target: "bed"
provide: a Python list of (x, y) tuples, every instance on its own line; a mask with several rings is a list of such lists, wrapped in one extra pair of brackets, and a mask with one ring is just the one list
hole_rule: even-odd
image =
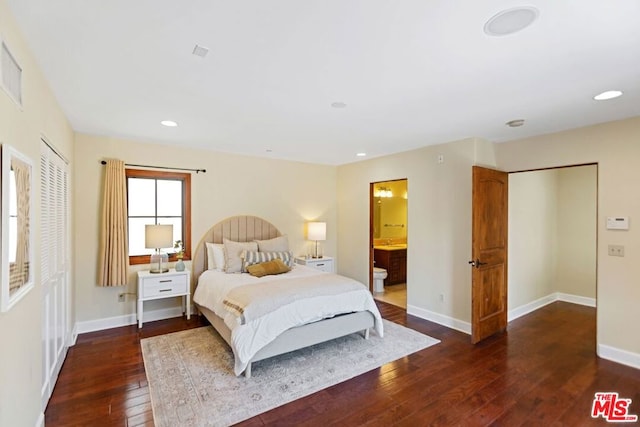
[[(203, 236), (195, 250), (192, 263), (193, 275), (197, 282), (193, 300), (201, 314), (205, 316), (233, 351), (235, 360), (234, 373), (238, 375), (244, 373), (247, 378), (251, 377), (252, 363), (281, 354), (354, 333), (360, 333), (367, 339), (371, 328), (379, 335), (383, 335), (382, 319), (368, 288), (361, 283), (346, 277), (291, 263), (291, 271), (282, 274), (257, 277), (244, 273), (228, 273), (209, 269), (212, 244), (261, 241), (265, 244), (284, 238), (278, 229), (269, 222), (254, 216), (236, 216), (225, 220), (215, 225)], [(253, 306), (240, 310), (228, 301), (255, 288), (263, 297), (261, 305), (254, 301)], [(270, 311), (266, 309), (249, 310), (255, 307), (269, 307)]]

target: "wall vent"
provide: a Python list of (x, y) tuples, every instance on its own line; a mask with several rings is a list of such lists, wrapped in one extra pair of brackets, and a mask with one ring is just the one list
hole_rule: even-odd
[(2, 87), (11, 98), (20, 106), (22, 106), (22, 69), (17, 62), (9, 50), (6, 44), (2, 41), (0, 61), (0, 74)]

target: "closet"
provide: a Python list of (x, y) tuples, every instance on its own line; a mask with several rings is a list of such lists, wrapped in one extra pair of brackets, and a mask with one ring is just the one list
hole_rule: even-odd
[(54, 150), (50, 144), (42, 139), (40, 165), (40, 274), (40, 283), (42, 290), (42, 383), (41, 395), (43, 408), (45, 408), (53, 390), (71, 340), (70, 297), (69, 283), (70, 277), (69, 218), (69, 166), (65, 158)]

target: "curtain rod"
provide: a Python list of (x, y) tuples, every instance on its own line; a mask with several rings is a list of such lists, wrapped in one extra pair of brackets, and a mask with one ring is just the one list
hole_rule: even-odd
[[(206, 173), (206, 169), (202, 169), (182, 168), (167, 167), (161, 166), (153, 166), (147, 165), (131, 164), (125, 163), (125, 166), (138, 167), (148, 168), (159, 169), (170, 170), (187, 171), (199, 173), (202, 172), (202, 173)], [(107, 161), (103, 160), (101, 162), (102, 165), (106, 165)]]

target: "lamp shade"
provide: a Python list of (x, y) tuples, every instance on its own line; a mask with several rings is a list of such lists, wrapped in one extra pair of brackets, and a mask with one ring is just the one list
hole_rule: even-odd
[(173, 225), (147, 224), (145, 227), (145, 248), (150, 249), (166, 248), (173, 247)]
[(309, 222), (307, 225), (307, 236), (308, 240), (322, 241), (326, 240), (326, 222)]

